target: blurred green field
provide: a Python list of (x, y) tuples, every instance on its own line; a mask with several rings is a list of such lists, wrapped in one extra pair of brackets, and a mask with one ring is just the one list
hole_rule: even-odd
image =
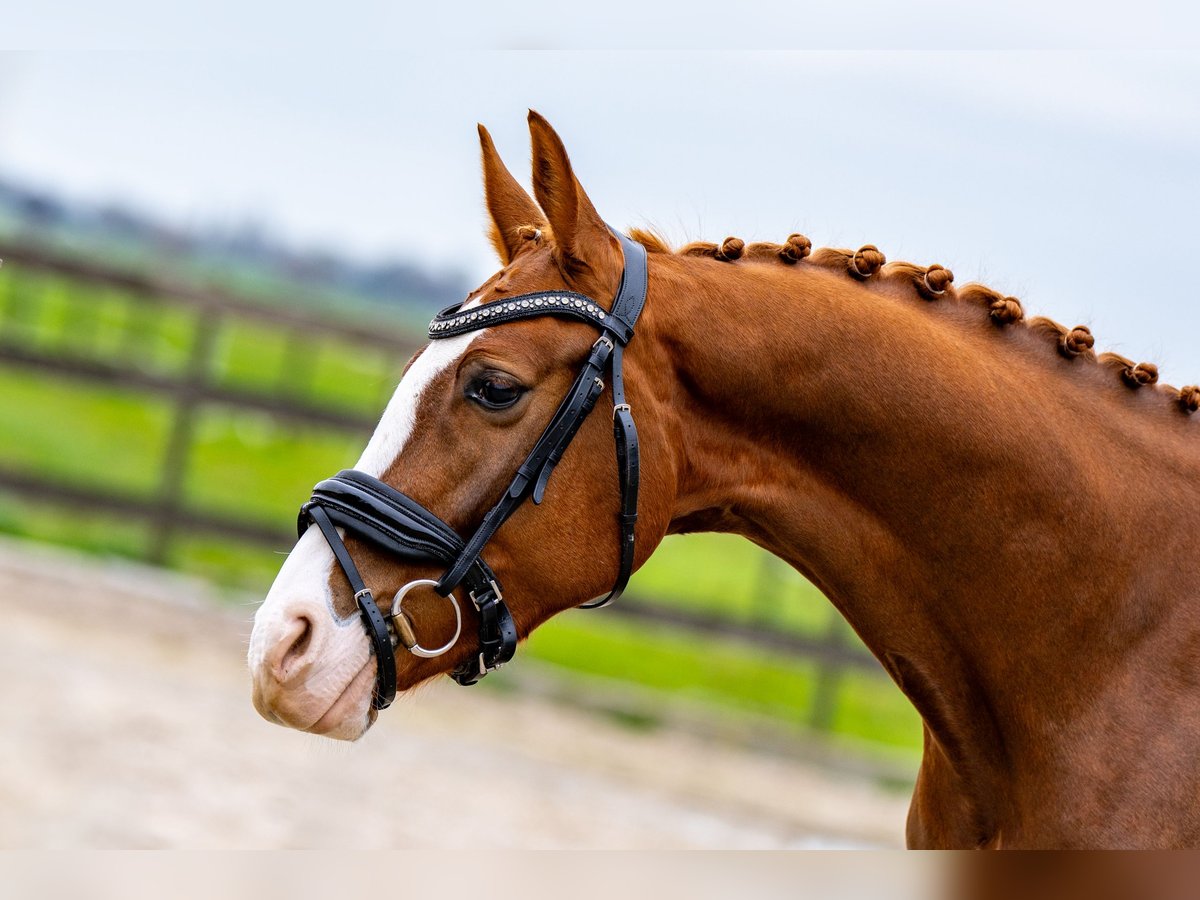
[[(528, 655), (576, 672), (627, 681), (726, 710), (743, 710), (797, 724), (810, 721), (819, 679), (812, 663), (731, 641), (700, 639), (596, 614), (569, 613), (546, 625), (528, 642)], [(101, 486), (148, 498), (157, 490), (173, 412), (169, 401), (161, 396), (0, 364), (0, 465), (51, 476), (73, 485)], [(188, 506), (286, 527), (314, 481), (354, 463), (366, 436), (283, 425), (266, 414), (209, 405), (199, 418), (184, 486)], [(0, 268), (0, 339), (46, 350), (112, 360), (134, 360), (146, 370), (168, 374), (181, 372), (196, 323), (189, 309), (138, 304), (110, 291), (89, 291), (54, 278), (21, 276)], [(669, 538), (631, 584), (631, 594), (809, 636), (840, 627), (829, 604), (796, 572), (744, 540), (720, 534)], [(211, 376), (224, 385), (296, 392), (314, 403), (378, 416), (408, 354), (389, 357), (334, 340), (297, 345), (295, 337), (260, 323), (229, 319), (220, 332), (212, 361)], [(102, 553), (139, 557), (150, 539), (146, 525), (105, 516), (88, 516), (0, 494), (0, 530)], [(892, 684), (878, 675), (847, 671), (836, 683), (830, 731), (845, 737), (908, 749), (920, 747), (919, 719)], [(288, 548), (267, 549), (199, 536), (186, 536), (171, 545), (169, 564), (235, 589), (265, 590)]]

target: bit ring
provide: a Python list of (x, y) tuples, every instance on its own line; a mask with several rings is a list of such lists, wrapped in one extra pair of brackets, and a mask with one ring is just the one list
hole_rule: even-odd
[(396, 593), (392, 607), (391, 619), (402, 644), (414, 655), (423, 658), (433, 658), (443, 655), (454, 646), (461, 634), (462, 622), (460, 604), (452, 592), (445, 597), (454, 608), (456, 622), (455, 633), (443, 646), (435, 649), (426, 649), (419, 644), (412, 629), (411, 622), (401, 608), (403, 600), (413, 588), (421, 586), (436, 586), (438, 581), (430, 579), (417, 579), (405, 585)]

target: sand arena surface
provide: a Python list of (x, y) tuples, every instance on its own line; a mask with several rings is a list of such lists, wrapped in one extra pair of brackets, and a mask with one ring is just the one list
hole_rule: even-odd
[(741, 750), (668, 729), (637, 732), (548, 700), (438, 683), (398, 702), (360, 743), (340, 744), (267, 724), (251, 707), (244, 654), (253, 608), (222, 605), (204, 583), (146, 568), (106, 562), (4, 539), (0, 543), (0, 710), (0, 848), (90, 847), (271, 848), (506, 847), (539, 848), (755, 848), (901, 845), (907, 798), (869, 784), (775, 756)]

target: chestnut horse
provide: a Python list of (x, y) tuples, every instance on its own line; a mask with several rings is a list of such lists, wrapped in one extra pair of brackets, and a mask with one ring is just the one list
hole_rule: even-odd
[[(1200, 426), (1188, 414), (1200, 408), (1200, 389), (1158, 385), (1154, 366), (1094, 351), (1090, 331), (1025, 317), (1020, 302), (977, 284), (955, 289), (948, 269), (886, 262), (877, 248), (811, 250), (807, 239), (793, 234), (784, 244), (695, 243), (674, 252), (652, 234), (632, 233), (648, 252), (647, 302), (625, 359), (625, 383), (641, 436), (641, 499), (635, 564), (642, 564), (665, 534), (710, 531), (739, 533), (787, 561), (818, 586), (855, 629), (924, 718), (924, 751), (906, 832), (913, 847), (1179, 846), (1200, 844)], [(542, 431), (597, 337), (584, 323), (539, 317), (433, 342), (412, 359), (357, 467), (404, 491), (463, 535), (474, 529)], [(299, 539), (257, 615), (249, 656), (256, 708), (270, 720), (330, 737), (355, 740), (373, 723), (374, 660), (345, 577), (315, 527)], [(503, 583), (519, 635), (609, 589), (618, 565), (618, 489), (608, 387), (550, 479), (541, 505), (524, 504), (497, 533), (483, 554)], [(608, 304), (622, 275), (622, 251), (577, 180), (560, 139), (543, 118), (531, 112), (534, 202), (504, 167), (486, 130), (479, 128), (491, 237), (504, 266), (469, 298), (480, 306), (532, 291), (576, 291)], [(347, 534), (346, 545), (377, 598), (436, 574)], [(462, 636), (445, 656), (427, 660), (397, 649), (400, 690), (449, 671), (478, 653), (468, 605)], [(427, 591), (411, 600), (411, 625), (430, 647), (454, 633), (453, 610)], [(506, 398), (508, 405), (480, 403), (480, 390)]]

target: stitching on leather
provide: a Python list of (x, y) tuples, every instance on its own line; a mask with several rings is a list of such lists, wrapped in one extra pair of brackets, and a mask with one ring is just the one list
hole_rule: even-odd
[[(361, 485), (357, 482), (348, 482), (356, 488), (370, 495), (389, 506), (394, 510), (399, 510), (420, 524), (427, 526), (431, 524), (413, 511), (391, 502), (391, 498), (367, 485)], [(430, 530), (441, 529), (443, 533), (438, 535), (457, 552), (457, 545), (462, 543), (462, 538), (442, 522), (429, 514), (431, 518), (436, 520), (437, 527)], [(315, 492), (330, 502), (338, 504), (349, 510), (355, 509), (349, 502), (327, 490)], [(360, 521), (368, 521), (360, 516)]]
[[(395, 509), (399, 509), (426, 525), (431, 524), (431, 521), (422, 521), (422, 517), (416, 514), (416, 510), (407, 508), (380, 490), (374, 485), (361, 483), (356, 480), (342, 479)], [(450, 526), (425, 509), (425, 513), (436, 526), (444, 532), (443, 536), (447, 538), (447, 543), (454, 543), (448, 539), (452, 536), (461, 544), (462, 539)], [(400, 497), (405, 497), (401, 493)]]
[(368, 518), (351, 508), (335, 501), (335, 503), (322, 503), (323, 506), (328, 506), (338, 513), (355, 519), (386, 535), (397, 543), (418, 551), (442, 551), (434, 554), (440, 561), (445, 559), (444, 550), (431, 544), (425, 543), (418, 543), (412, 540), (406, 540), (402, 535), (376, 520)]

